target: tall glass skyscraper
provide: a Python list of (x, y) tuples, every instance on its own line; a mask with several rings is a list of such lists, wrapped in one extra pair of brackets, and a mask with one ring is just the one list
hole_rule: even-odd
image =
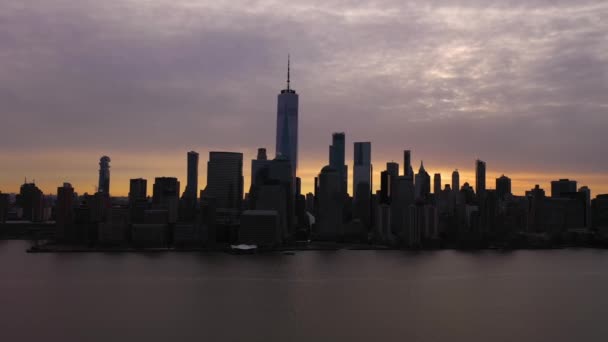
[(199, 155), (196, 151), (191, 151), (187, 153), (187, 183), (184, 195), (190, 199), (196, 199), (198, 190), (198, 173)]
[(342, 133), (333, 133), (332, 138), (332, 144), (329, 149), (329, 165), (337, 171), (340, 176), (342, 180), (342, 184), (341, 191), (346, 194), (347, 190), (347, 182), (348, 176), (347, 171), (347, 167), (345, 164), (345, 134), (341, 132)]
[(299, 97), (295, 90), (290, 88), (290, 62), (288, 57), (287, 87), (281, 91), (278, 96), (277, 109), (276, 144), (276, 157), (287, 158), (291, 163), (291, 167), (295, 185), (295, 178), (297, 173), (298, 155), (298, 107)]
[(357, 199), (357, 189), (360, 184), (367, 184), (367, 191), (371, 193), (372, 185), (372, 176), (371, 153), (371, 142), (354, 142), (354, 164), (353, 187), (353, 197)]
[(100, 158), (99, 166), (100, 166), (99, 172), (98, 191), (105, 194), (109, 196), (110, 182), (110, 166), (109, 164), (111, 160), (108, 156), (104, 156)]
[(477, 159), (476, 162), (476, 193), (479, 195), (484, 193), (486, 189), (486, 164), (484, 161)]

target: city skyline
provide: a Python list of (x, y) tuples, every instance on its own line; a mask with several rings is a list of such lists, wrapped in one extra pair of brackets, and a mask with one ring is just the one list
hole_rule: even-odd
[[(441, 173), (444, 185), (454, 168), (461, 170), (461, 183), (475, 184), (473, 161), (478, 158), (487, 162), (488, 189), (493, 187), (491, 180), (505, 174), (511, 178), (514, 193), (521, 194), (537, 183), (547, 190), (552, 179), (570, 178), (590, 187), (593, 194), (608, 193), (608, 161), (600, 156), (608, 141), (602, 129), (608, 126), (605, 69), (608, 58), (603, 37), (608, 25), (600, 19), (608, 7), (602, 2), (551, 2), (538, 0), (510, 6), (484, 2), (418, 4), (386, 1), (381, 4), (348, 4), (324, 1), (323, 11), (314, 12), (315, 2), (285, 5), (273, 12), (263, 2), (240, 9), (227, 4), (203, 4), (193, 8), (187, 1), (119, 4), (100, 4), (84, 1), (77, 4), (2, 3), (0, 9), (7, 19), (1, 23), (5, 35), (0, 82), (3, 122), (0, 149), (3, 160), (0, 188), (3, 192), (17, 192), (24, 177), (35, 180), (46, 194), (69, 181), (79, 193), (93, 192), (97, 179), (97, 161), (103, 154), (112, 157), (112, 194), (127, 195), (130, 178), (178, 177), (184, 185), (187, 177), (182, 154), (190, 149), (205, 155), (210, 151), (232, 151), (244, 153), (245, 190), (250, 183), (248, 161), (254, 158), (258, 147), (265, 147), (274, 156), (275, 96), (284, 87), (286, 54), (292, 53), (292, 83), (300, 95), (298, 172), (304, 192), (312, 191), (313, 178), (326, 163), (327, 148), (333, 132), (346, 132), (346, 163), (352, 171), (353, 141), (372, 141), (373, 182), (377, 190), (380, 167), (389, 161), (401, 162), (402, 149), (412, 149), (414, 169), (422, 159), (429, 173)], [(72, 47), (74, 33), (90, 42), (85, 51)], [(200, 189), (206, 182), (206, 166), (201, 162), (199, 178)], [(48, 12), (66, 20), (54, 23), (47, 19)], [(348, 191), (352, 193), (352, 177), (348, 178)], [(158, 13), (172, 12), (171, 19)]]

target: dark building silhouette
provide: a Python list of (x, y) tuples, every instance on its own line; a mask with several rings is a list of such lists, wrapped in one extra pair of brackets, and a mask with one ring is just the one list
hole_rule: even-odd
[(415, 177), (415, 187), (416, 199), (426, 199), (430, 193), (431, 186), (430, 185), (430, 176), (425, 169), (422, 161), (418, 172)]
[(459, 191), (460, 189), (460, 179), (458, 170), (457, 169), (453, 171), (452, 176), (452, 182), (451, 189), (454, 191)]
[(56, 235), (57, 240), (61, 241), (76, 240), (76, 235), (74, 229), (74, 190), (70, 183), (64, 183), (62, 187), (57, 187), (57, 199), (55, 207)]
[(475, 169), (476, 171), (475, 175), (476, 179), (475, 187), (478, 195), (481, 195), (486, 189), (486, 163), (483, 161), (478, 159), (477, 158), (475, 166), (476, 165)]
[(108, 197), (110, 193), (110, 166), (109, 164), (111, 160), (108, 156), (104, 156), (100, 158), (99, 167), (100, 167), (99, 172), (98, 192), (105, 194)]
[(592, 206), (593, 228), (599, 231), (603, 235), (608, 235), (608, 194), (601, 194), (592, 200)]
[(409, 176), (413, 183), (414, 178), (414, 174), (413, 169), (411, 165), (411, 151), (409, 150), (404, 150), (404, 176)]
[(557, 198), (562, 197), (563, 193), (577, 192), (577, 183), (575, 180), (563, 179), (551, 182), (551, 198)]
[(24, 183), (20, 188), (20, 193), (17, 195), (16, 200), (17, 206), (22, 209), (22, 219), (25, 220), (35, 222), (39, 222), (43, 220), (43, 195), (41, 190), (33, 183)]
[(348, 175), (347, 166), (345, 163), (345, 135), (342, 131), (338, 133), (332, 133), (332, 144), (329, 148), (329, 165), (336, 170), (339, 174), (342, 181), (342, 191), (345, 195), (347, 191), (347, 183)]
[(148, 208), (147, 187), (147, 180), (142, 178), (139, 178), (130, 180), (129, 195), (130, 219), (132, 223), (143, 223), (144, 219), (145, 212)]
[(317, 221), (315, 225), (315, 235), (317, 239), (335, 241), (343, 239), (343, 207), (342, 180), (340, 173), (327, 164), (321, 171), (318, 177), (319, 178), (318, 211)]
[(207, 170), (207, 186), (205, 190), (205, 195), (216, 199), (216, 208), (229, 210), (236, 215), (240, 211), (243, 197), (243, 154), (235, 152), (210, 152)]
[(8, 218), (9, 208), (9, 194), (5, 194), (0, 192), (0, 223), (4, 223), (6, 222)]
[(441, 191), (442, 182), (441, 181), (441, 175), (440, 173), (436, 173), (435, 172), (433, 182), (434, 180), (433, 193), (435, 194), (439, 194)]
[(496, 194), (499, 200), (500, 199), (505, 199), (506, 196), (510, 196), (512, 194), (511, 189), (511, 179), (507, 177), (504, 175), (500, 176), (502, 177), (496, 178)]
[(382, 171), (381, 174), (380, 181), (381, 185), (380, 183), (379, 203), (382, 204), (390, 204), (391, 188), (391, 176), (389, 172), (387, 171)]
[[(167, 223), (175, 223), (178, 219), (178, 213), (180, 186), (180, 182), (174, 177), (156, 177), (153, 187), (152, 206), (152, 210), (159, 211), (166, 211), (167, 219)], [(159, 221), (150, 220), (146, 223), (165, 223), (164, 219)], [(150, 211), (147, 215), (151, 215), (153, 211)]]
[(291, 166), (294, 182), (297, 174), (298, 160), (298, 107), (299, 97), (295, 90), (290, 88), (290, 62), (288, 56), (287, 85), (286, 89), (281, 90), (277, 100), (277, 115), (276, 138), (276, 157), (284, 157), (291, 161)]
[(191, 151), (187, 153), (187, 182), (183, 197), (195, 202), (191, 204), (194, 206), (196, 205), (197, 194), (198, 190), (198, 173), (199, 155), (196, 151)]

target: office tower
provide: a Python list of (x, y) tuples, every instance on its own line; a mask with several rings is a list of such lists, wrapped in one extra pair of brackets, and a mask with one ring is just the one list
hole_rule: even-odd
[(99, 173), (98, 192), (102, 193), (107, 196), (109, 196), (110, 184), (110, 166), (109, 164), (111, 160), (108, 156), (104, 156), (100, 158), (99, 167), (100, 165)]
[(414, 178), (414, 174), (413, 169), (411, 165), (411, 151), (409, 150), (404, 150), (404, 176), (409, 176), (412, 180), (413, 182)]
[(588, 186), (583, 186), (579, 188), (578, 192), (584, 195), (581, 196), (585, 199), (585, 227), (587, 228), (591, 228), (592, 223), (591, 222), (591, 191)]
[(281, 244), (281, 235), (278, 212), (274, 210), (247, 210), (242, 213), (240, 220), (240, 224), (238, 238), (239, 244), (253, 244), (262, 248), (269, 248), (276, 247)]
[(282, 240), (292, 240), (295, 236), (295, 204), (294, 187), (290, 161), (282, 156), (271, 161), (259, 171), (256, 179), (256, 183), (252, 185), (250, 193), (250, 210), (257, 210), (273, 211), (277, 212), (278, 226)]
[(205, 192), (207, 196), (215, 198), (216, 202), (217, 209), (230, 209), (234, 214), (240, 212), (243, 195), (243, 154), (235, 152), (210, 152), (207, 171), (207, 186)]
[(198, 173), (199, 155), (196, 151), (191, 151), (187, 153), (187, 182), (183, 197), (187, 198), (193, 202), (192, 205), (195, 206), (197, 197), (198, 187)]
[(336, 170), (339, 174), (343, 184), (342, 189), (343, 193), (347, 193), (347, 181), (348, 177), (347, 172), (347, 167), (345, 163), (345, 134), (342, 132), (338, 133), (332, 133), (332, 144), (329, 148), (329, 165)]
[(453, 171), (452, 176), (452, 184), (451, 189), (454, 191), (459, 191), (460, 189), (460, 184), (459, 173), (457, 169)]
[(393, 181), (393, 191), (391, 194), (391, 230), (394, 235), (403, 237), (409, 226), (409, 207), (415, 203), (415, 190), (414, 185), (409, 176), (397, 176)]
[(553, 198), (557, 198), (562, 197), (562, 194), (572, 192), (576, 192), (577, 187), (577, 183), (575, 180), (563, 179), (559, 179), (561, 180), (551, 182), (551, 197)]
[(33, 183), (24, 183), (20, 188), (20, 192), (16, 198), (16, 202), (18, 207), (22, 208), (22, 219), (35, 222), (43, 221), (43, 195), (41, 190)]
[(353, 196), (356, 201), (356, 199), (358, 194), (357, 191), (359, 184), (367, 184), (367, 188), (371, 191), (372, 187), (372, 176), (371, 153), (371, 142), (354, 142), (354, 160), (353, 183)]
[(251, 186), (252, 186), (257, 183), (256, 182), (257, 177), (259, 172), (266, 166), (270, 164), (270, 160), (267, 159), (266, 148), (258, 148), (257, 156), (256, 159), (252, 159), (251, 170)]
[(505, 199), (505, 197), (511, 195), (511, 180), (510, 178), (505, 176), (505, 175), (500, 176), (502, 177), (496, 178), (496, 194), (499, 200)]
[(129, 202), (133, 202), (139, 200), (147, 200), (147, 180), (142, 178), (138, 178), (136, 179), (130, 179), (129, 193), (128, 198), (129, 196)]
[(430, 175), (426, 171), (423, 164), (422, 160), (418, 173), (415, 176), (415, 187), (416, 199), (426, 199), (430, 193)]
[(477, 192), (477, 195), (481, 195), (486, 189), (486, 164), (485, 162), (478, 159), (476, 161), (476, 183), (475, 188)]
[[(154, 210), (167, 210), (168, 223), (173, 223), (177, 222), (180, 187), (180, 182), (174, 177), (157, 177), (153, 186), (153, 192), (152, 203)], [(165, 222), (149, 222), (152, 223), (167, 223)]]
[(382, 204), (390, 204), (391, 188), (391, 176), (389, 172), (387, 171), (382, 171), (381, 174), (381, 179), (380, 194), (379, 203)]
[(148, 209), (147, 188), (147, 179), (138, 178), (130, 180), (129, 195), (130, 219), (132, 223), (143, 223), (145, 214), (145, 210)]
[(605, 234), (606, 231), (608, 231), (608, 194), (601, 194), (596, 196), (596, 198), (592, 200), (592, 227), (597, 230)]
[(0, 192), (0, 224), (6, 222), (8, 217), (9, 205), (9, 194), (4, 194)]
[(342, 180), (339, 172), (328, 165), (321, 170), (319, 177), (318, 214), (316, 226), (316, 235), (319, 240), (329, 240), (333, 241), (341, 239), (343, 234), (342, 223), (343, 225), (343, 207)]
[(70, 183), (64, 183), (62, 187), (57, 187), (57, 199), (55, 209), (56, 233), (56, 239), (59, 241), (66, 241), (75, 238), (74, 233), (72, 230), (74, 221), (74, 190)]
[(387, 162), (386, 167), (386, 171), (388, 171), (392, 178), (395, 179), (399, 174), (399, 164), (394, 162)]
[(295, 90), (290, 88), (290, 62), (288, 56), (287, 81), (287, 87), (281, 91), (278, 96), (277, 107), (276, 145), (276, 157), (282, 156), (290, 160), (294, 180), (297, 174), (298, 156), (298, 107), (299, 97)]
[(434, 176), (434, 182), (433, 193), (435, 194), (439, 194), (441, 191), (441, 184), (442, 186), (441, 179), (441, 174), (439, 173), (435, 173)]

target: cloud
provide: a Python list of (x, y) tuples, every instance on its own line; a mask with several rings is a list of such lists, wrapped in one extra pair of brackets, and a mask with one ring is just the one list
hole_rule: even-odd
[(292, 83), (300, 94), (300, 153), (304, 162), (316, 163), (326, 157), (331, 131), (346, 131), (348, 141), (372, 141), (376, 165), (390, 159), (400, 160), (402, 148), (413, 148), (416, 157), (443, 166), (463, 167), (477, 156), (504, 170), (581, 172), (598, 173), (608, 169), (608, 160), (598, 157), (608, 145), (608, 136), (602, 130), (608, 126), (608, 22), (608, 5), (601, 1), (480, 1), (303, 1), (297, 2), (269, 1), (223, 2), (184, 0), (172, 1), (53, 1), (11, 0), (0, 3), (0, 116), (2, 120), (0, 152), (55, 151), (103, 151), (107, 153), (158, 153), (160, 161), (165, 154), (195, 148), (204, 154), (209, 149), (252, 151), (259, 145), (273, 150), (277, 92), (284, 86), (286, 54), (291, 53), (293, 62)]

